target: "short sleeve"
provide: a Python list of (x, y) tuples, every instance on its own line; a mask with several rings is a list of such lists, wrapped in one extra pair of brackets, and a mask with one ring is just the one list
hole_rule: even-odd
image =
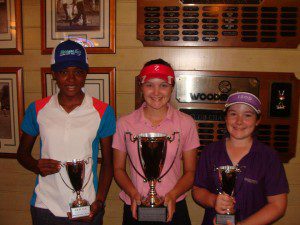
[(275, 151), (269, 158), (269, 163), (265, 178), (265, 192), (267, 196), (271, 196), (289, 192), (289, 188), (288, 183), (283, 165), (282, 164), (279, 159), (279, 158)]
[(114, 134), (116, 129), (116, 124), (115, 115), (113, 110), (111, 106), (108, 105), (104, 113), (102, 118), (101, 119), (100, 126), (97, 134), (99, 138), (104, 138), (110, 136)]
[(112, 147), (121, 151), (126, 151), (125, 144), (124, 136), (125, 132), (125, 131), (123, 127), (123, 118), (121, 118), (117, 121), (116, 132), (115, 134), (114, 134)]
[(25, 115), (23, 121), (21, 125), (21, 128), (23, 132), (29, 135), (34, 136), (34, 137), (39, 135), (39, 126), (37, 120), (37, 116), (35, 107), (35, 103), (31, 103), (27, 109), (26, 108)]
[(196, 124), (194, 120), (190, 117), (188, 117), (183, 120), (182, 122), (182, 126), (184, 129), (185, 135), (184, 133), (185, 139), (182, 146), (183, 151), (187, 151), (193, 149), (194, 149), (200, 146), (199, 140), (199, 136), (196, 128)]

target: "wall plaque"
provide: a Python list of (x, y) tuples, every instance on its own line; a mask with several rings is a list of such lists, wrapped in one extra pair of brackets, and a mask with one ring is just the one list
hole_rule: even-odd
[[(256, 135), (259, 140), (275, 149), (279, 154), (282, 161), (287, 162), (295, 156), (298, 132), (298, 116), (300, 89), (299, 87), (300, 83), (293, 73), (253, 72), (225, 71), (175, 71), (176, 80), (175, 85), (170, 102), (176, 108), (183, 112), (192, 116), (196, 123), (199, 135), (201, 145), (199, 148), (199, 152), (207, 145), (215, 141), (222, 139), (227, 134), (223, 111), (225, 102), (230, 94), (239, 91), (245, 91), (250, 92), (258, 96), (262, 103), (262, 112), (261, 123), (257, 128)], [(138, 79), (136, 79), (136, 108), (142, 104), (143, 100), (138, 83)]]
[(137, 4), (137, 39), (141, 41), (144, 46), (222, 46), (276, 48), (296, 48), (300, 41), (300, 0), (139, 0)]

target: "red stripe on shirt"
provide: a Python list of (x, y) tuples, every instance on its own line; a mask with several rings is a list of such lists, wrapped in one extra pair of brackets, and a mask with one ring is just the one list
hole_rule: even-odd
[(38, 115), (39, 111), (49, 102), (52, 96), (48, 96), (48, 97), (38, 100), (35, 102), (36, 111), (36, 115)]
[(98, 112), (100, 116), (100, 118), (102, 118), (105, 111), (108, 106), (108, 104), (101, 101), (93, 97), (92, 96), (93, 101), (93, 105)]

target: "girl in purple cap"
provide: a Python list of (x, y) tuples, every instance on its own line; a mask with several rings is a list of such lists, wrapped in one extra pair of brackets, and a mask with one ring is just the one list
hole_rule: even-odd
[[(235, 223), (239, 225), (252, 225), (269, 224), (277, 220), (285, 214), (287, 203), (287, 195), (289, 188), (284, 169), (275, 151), (268, 146), (258, 141), (253, 134), (260, 121), (261, 113), (261, 104), (259, 100), (255, 95), (245, 92), (238, 92), (229, 96), (225, 106), (225, 119), (228, 136), (224, 139), (206, 146), (205, 150), (201, 153), (201, 157), (198, 163), (192, 194), (195, 201), (206, 209), (202, 224), (207, 225), (216, 224), (215, 214), (226, 214), (228, 210), (235, 212)], [(232, 197), (225, 193), (221, 188), (219, 177), (219, 172), (215, 169), (224, 166), (233, 166), (238, 169)], [(228, 220), (227, 225), (233, 224)]]

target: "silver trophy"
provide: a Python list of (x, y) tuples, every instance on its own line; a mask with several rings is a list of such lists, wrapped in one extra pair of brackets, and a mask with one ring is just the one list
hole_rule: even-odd
[[(142, 133), (135, 136), (128, 132), (125, 135), (125, 143), (126, 141), (126, 135), (129, 135), (132, 142), (137, 142), (138, 151), (139, 159), (144, 175), (141, 174), (136, 168), (129, 157), (130, 160), (133, 167), (136, 171), (144, 180), (144, 182), (149, 182), (150, 189), (147, 196), (142, 196), (141, 206), (139, 206), (137, 211), (138, 215), (138, 221), (158, 221), (165, 222), (167, 218), (167, 208), (163, 205), (164, 201), (164, 197), (158, 195), (155, 189), (155, 185), (166, 175), (173, 165), (179, 148), (179, 143), (178, 144), (177, 150), (173, 161), (168, 169), (164, 174), (161, 174), (163, 169), (166, 157), (167, 151), (167, 142), (173, 142), (177, 133), (179, 137), (179, 132), (174, 132), (172, 137), (162, 133)], [(178, 138), (178, 143), (180, 139)]]
[[(237, 166), (233, 166), (228, 165), (224, 166), (221, 166), (214, 169), (218, 172), (218, 176), (222, 191), (230, 196), (234, 196), (234, 190), (237, 174), (240, 170)], [(216, 223), (218, 224), (222, 224), (226, 225), (227, 223), (226, 222), (227, 220), (234, 224), (235, 224), (235, 213), (234, 209), (227, 209), (227, 210), (226, 214), (216, 214)]]
[(90, 157), (88, 160), (79, 160), (75, 159), (71, 161), (67, 161), (63, 163), (61, 163), (62, 168), (65, 167), (69, 178), (71, 185), (68, 185), (63, 176), (59, 173), (65, 185), (75, 193), (76, 191), (76, 200), (71, 203), (70, 204), (71, 219), (76, 218), (88, 216), (90, 213), (90, 206), (89, 202), (81, 197), (80, 192), (82, 192), (85, 187), (89, 181), (91, 175), (91, 171), (89, 175), (87, 181), (84, 185), (85, 177), (85, 167), (89, 162)]

